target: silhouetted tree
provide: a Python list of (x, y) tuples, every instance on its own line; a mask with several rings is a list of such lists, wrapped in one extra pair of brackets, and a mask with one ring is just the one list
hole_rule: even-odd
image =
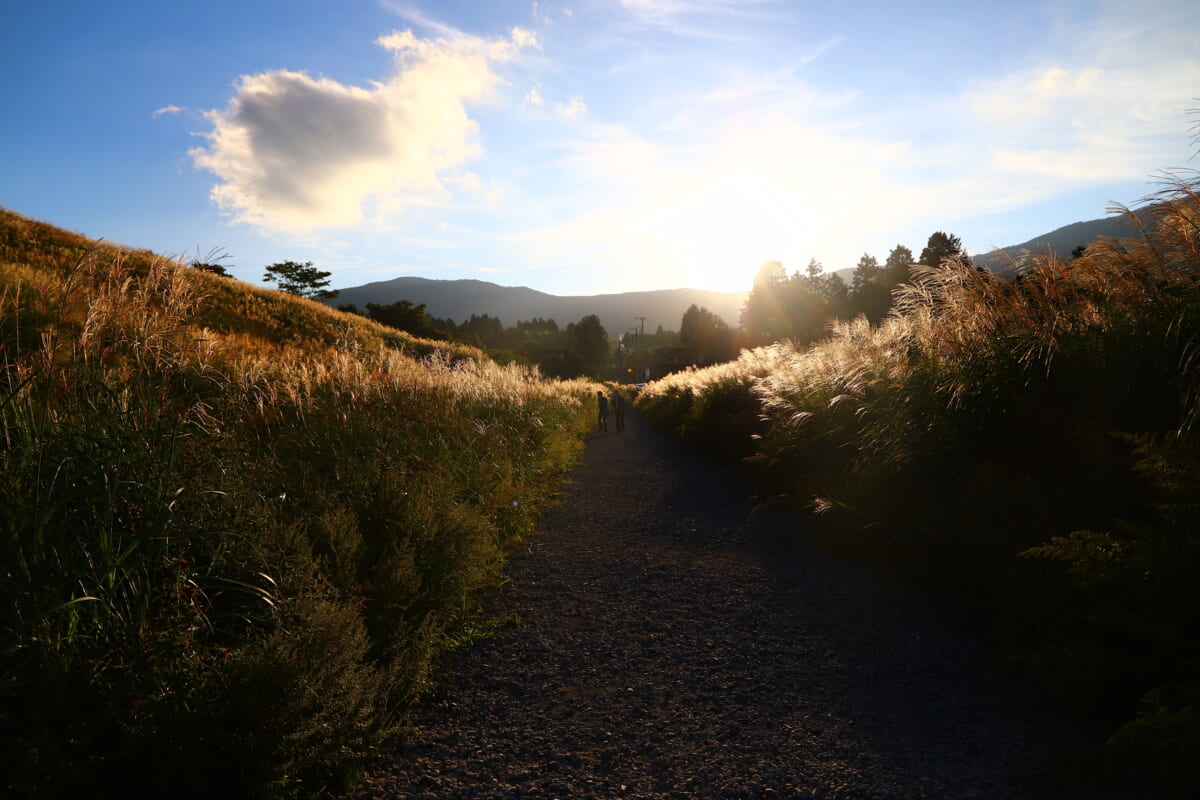
[(324, 289), (329, 285), (332, 272), (318, 270), (311, 261), (303, 264), (292, 261), (285, 261), (267, 266), (262, 280), (278, 284), (280, 290), (304, 297), (320, 300), (331, 299), (338, 296), (339, 291)]
[(733, 333), (729, 327), (719, 316), (705, 308), (692, 304), (683, 315), (679, 335), (679, 340), (691, 362), (700, 365), (707, 365), (733, 359), (732, 345)]
[(967, 254), (962, 245), (961, 239), (957, 236), (940, 231), (937, 231), (930, 236), (926, 246), (921, 253), (919, 263), (927, 266), (938, 267), (947, 259), (960, 258), (966, 258)]
[(569, 324), (567, 332), (570, 345), (582, 358), (590, 371), (595, 375), (605, 366), (610, 350), (610, 343), (606, 332), (597, 315), (592, 314), (582, 318), (579, 323)]
[(486, 314), (481, 315), (472, 314), (470, 318), (462, 323), (457, 329), (458, 335), (470, 343), (481, 347), (490, 349), (503, 347), (505, 340), (504, 329), (500, 319)]
[(406, 332), (418, 337), (434, 339), (448, 339), (447, 332), (438, 328), (433, 319), (425, 312), (425, 304), (414, 305), (410, 300), (400, 300), (391, 304), (367, 303), (367, 311), (370, 317), (380, 323)]
[(752, 289), (742, 308), (740, 322), (752, 344), (764, 344), (786, 338), (792, 334), (792, 329), (789, 309), (792, 291), (792, 283), (780, 261), (768, 261), (762, 265), (756, 275)]
[(865, 253), (860, 259), (853, 274), (849, 297), (849, 316), (865, 315), (872, 324), (877, 324), (887, 313), (892, 304), (891, 286), (888, 282), (888, 274), (886, 269), (879, 265), (876, 258)]
[(528, 358), (539, 367), (540, 372), (545, 376), (558, 379), (569, 379), (583, 376), (588, 373), (589, 369), (582, 356), (573, 349), (564, 347), (553, 346), (537, 348), (528, 353)]
[(912, 267), (917, 263), (910, 248), (903, 245), (897, 245), (890, 253), (884, 265), (884, 272), (881, 285), (888, 289), (889, 293), (898, 285), (910, 282)]

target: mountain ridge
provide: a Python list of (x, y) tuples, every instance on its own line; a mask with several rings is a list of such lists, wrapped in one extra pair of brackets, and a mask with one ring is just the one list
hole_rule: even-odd
[[(660, 324), (666, 330), (678, 330), (683, 314), (692, 303), (708, 309), (736, 328), (749, 291), (727, 292), (682, 288), (586, 295), (556, 295), (524, 286), (507, 286), (473, 278), (438, 279), (415, 276), (403, 276), (345, 288), (329, 305), (353, 304), (365, 311), (366, 303), (390, 304), (402, 300), (424, 305), (431, 316), (460, 323), (474, 314), (496, 316), (506, 326), (537, 317), (553, 319), (562, 327), (589, 314), (597, 314), (609, 335), (615, 338), (636, 325), (643, 316), (646, 330), (654, 331)], [(975, 263), (998, 273), (1012, 272), (1027, 254), (1053, 251), (1066, 259), (1079, 245), (1086, 245), (1101, 237), (1120, 238), (1135, 236), (1138, 230), (1129, 216), (1122, 214), (1070, 223), (1022, 242), (972, 256)], [(853, 267), (834, 270), (848, 284), (853, 280)], [(1146, 207), (1133, 212), (1144, 220)]]
[[(1067, 259), (1077, 247), (1088, 244), (1100, 238), (1127, 238), (1137, 236), (1139, 231), (1133, 221), (1125, 213), (1090, 220), (1077, 221), (1036, 236), (1022, 243), (994, 249), (986, 253), (973, 256), (974, 264), (986, 266), (994, 272), (1011, 272), (1014, 268), (1014, 262), (1019, 262), (1027, 254), (1044, 254), (1051, 251)], [(1132, 212), (1142, 219), (1146, 219), (1148, 208), (1140, 208)]]
[(644, 321), (645, 329), (652, 332), (660, 325), (666, 330), (678, 330), (684, 312), (693, 304), (707, 308), (735, 327), (748, 292), (717, 292), (699, 289), (683, 288), (585, 295), (555, 295), (523, 286), (513, 287), (475, 279), (435, 279), (412, 276), (401, 277), (340, 289), (338, 297), (326, 302), (332, 305), (352, 304), (365, 311), (366, 303), (389, 304), (402, 300), (424, 305), (430, 316), (460, 323), (474, 314), (495, 316), (506, 326), (537, 317), (554, 320), (562, 327), (592, 313), (598, 316), (609, 335), (615, 338)]

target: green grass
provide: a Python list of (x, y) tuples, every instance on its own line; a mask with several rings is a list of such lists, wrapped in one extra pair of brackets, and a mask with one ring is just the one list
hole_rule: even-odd
[(7, 212), (0, 216), (0, 624), (0, 780), (13, 796), (58, 797), (77, 793), (162, 796), (317, 796), (352, 785), (366, 760), (430, 685), (441, 656), (458, 641), (476, 589), (497, 579), (507, 549), (530, 532), (593, 420), (592, 383), (543, 381), (525, 371), (495, 366), (474, 349), (424, 342), (309, 302), (188, 269), (147, 253), (117, 251)]

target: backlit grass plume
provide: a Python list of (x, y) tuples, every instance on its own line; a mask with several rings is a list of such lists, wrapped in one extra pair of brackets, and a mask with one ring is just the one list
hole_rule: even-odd
[(496, 366), (475, 349), (422, 341), (316, 303), (258, 289), (145, 253), (114, 250), (6, 212), (0, 215), (0, 688), (0, 781), (12, 796), (56, 797), (76, 794), (314, 796), (345, 787), (430, 681), (436, 661), (456, 640), (474, 591), (495, 578), (508, 547), (530, 531), (592, 420), (590, 383), (545, 381), (525, 369)]

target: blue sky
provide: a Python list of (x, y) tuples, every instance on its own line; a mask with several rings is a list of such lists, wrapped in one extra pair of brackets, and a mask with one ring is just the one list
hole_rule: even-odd
[(746, 290), (764, 260), (802, 271), (813, 257), (829, 269), (853, 266), (865, 251), (883, 260), (897, 243), (918, 251), (935, 229), (957, 233), (973, 253), (1011, 244), (1070, 222), (1103, 216), (1110, 200), (1132, 204), (1154, 189), (1151, 176), (1166, 168), (1195, 166), (1191, 109), (1200, 106), (1200, 8), (1196, 2), (862, 2), (822, 0), (310, 0), (173, 3), (114, 0), (104, 3), (40, 0), (6, 7), (0, 40), (0, 205), (93, 237), (185, 256), (221, 248), (238, 278), (260, 283), (264, 265), (284, 260), (313, 261), (344, 287), (401, 275), (481, 279), (566, 295), (681, 287)]

